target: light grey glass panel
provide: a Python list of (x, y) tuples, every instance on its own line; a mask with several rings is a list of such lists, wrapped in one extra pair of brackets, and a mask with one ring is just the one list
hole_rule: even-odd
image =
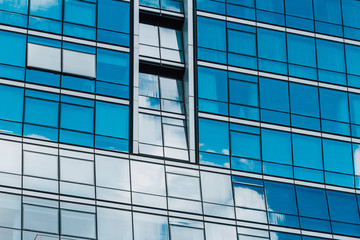
[(134, 240), (168, 240), (169, 238), (167, 217), (145, 214), (135, 213), (133, 214), (134, 220)]
[(91, 213), (75, 212), (76, 211), (61, 210), (61, 234), (66, 235), (82, 237), (87, 238), (95, 238), (95, 215)]
[(147, 194), (137, 193), (133, 192), (132, 195), (132, 203), (136, 205), (149, 206), (149, 207), (158, 208), (167, 208), (167, 204), (166, 197), (160, 196), (151, 195)]
[(202, 212), (202, 206), (201, 202), (189, 200), (186, 200), (174, 198), (169, 197), (168, 200), (169, 209), (184, 212), (194, 213), (201, 214)]
[(262, 230), (250, 228), (238, 227), (238, 233), (241, 234), (257, 236), (267, 238), (269, 237), (269, 232), (265, 230)]
[(137, 162), (131, 162), (131, 170), (132, 190), (140, 192), (161, 195), (165, 195), (165, 178), (164, 167), (161, 165), (147, 163)]
[(58, 182), (57, 180), (41, 179), (43, 178), (30, 177), (24, 176), (23, 179), (23, 186), (25, 189), (29, 189), (41, 191), (56, 193), (58, 193)]
[(160, 77), (160, 81), (161, 97), (167, 99), (179, 101), (181, 101), (183, 100), (183, 96), (182, 83), (181, 81), (174, 79), (162, 77)]
[(0, 236), (5, 240), (20, 240), (21, 238), (21, 231), (19, 230), (10, 229), (4, 228), (0, 228)]
[(15, 228), (20, 228), (21, 226), (21, 198), (20, 196), (8, 194), (0, 193), (0, 226)]
[(95, 55), (86, 53), (67, 50), (63, 49), (63, 72), (83, 76), (94, 78), (96, 77), (95, 69), (96, 61)]
[(170, 226), (171, 240), (185, 240), (183, 239), (190, 240), (203, 240), (204, 238), (204, 233), (202, 229), (190, 228), (183, 227), (177, 226)]
[(140, 44), (152, 45), (153, 46), (159, 47), (159, 46), (158, 27), (156, 26), (140, 23), (139, 26), (139, 40)]
[(201, 200), (200, 193), (200, 185), (199, 178), (193, 177), (174, 174), (169, 174), (168, 172), (167, 177), (168, 195), (174, 197), (190, 199), (195, 200)]
[(53, 155), (49, 155), (31, 152), (24, 151), (24, 174), (34, 176), (46, 178), (57, 179), (58, 177), (58, 157)]
[(140, 44), (139, 49), (139, 54), (142, 56), (146, 56), (154, 58), (160, 58), (160, 51), (158, 47), (143, 45)]
[(214, 216), (228, 218), (235, 218), (234, 208), (233, 207), (221, 205), (209, 203), (203, 203), (204, 213), (204, 214)]
[(60, 72), (61, 70), (61, 49), (59, 48), (45, 46), (36, 44), (28, 43), (27, 64), (30, 67), (45, 69)]
[(93, 186), (86, 185), (73, 183), (65, 182), (60, 182), (60, 192), (63, 194), (77, 196), (89, 198), (94, 198), (95, 196), (95, 187)]
[(180, 126), (185, 126), (185, 121), (183, 120), (172, 118), (163, 117), (162, 122), (168, 124)]
[(236, 228), (232, 226), (223, 225), (217, 224), (205, 223), (205, 226), (206, 240), (236, 240), (237, 238), (236, 232)]
[(237, 219), (242, 220), (256, 222), (263, 223), (267, 223), (267, 216), (265, 211), (261, 211), (255, 210), (250, 209), (236, 208), (236, 215)]
[(231, 182), (230, 176), (220, 174), (205, 172), (201, 172), (201, 181), (203, 201), (221, 204), (233, 205), (233, 202)]
[(139, 147), (139, 153), (143, 153), (149, 155), (163, 156), (163, 147), (156, 146), (152, 145), (142, 144), (140, 142)]
[(185, 128), (183, 127), (169, 125), (165, 125), (164, 123), (163, 127), (164, 133), (164, 144), (165, 146), (178, 148), (187, 149), (187, 146)]
[(111, 201), (115, 202), (130, 203), (130, 201), (131, 203), (130, 192), (112, 189), (106, 188), (97, 187), (96, 189), (96, 193), (97, 199), (99, 199)]
[(176, 51), (178, 50), (167, 49), (161, 48), (161, 59), (172, 61), (179, 62), (183, 62), (182, 52)]
[(22, 148), (21, 143), (6, 141), (0, 140), (0, 150), (1, 154), (0, 161), (0, 171), (5, 172), (19, 174), (21, 174), (22, 170)]
[(78, 160), (69, 158), (61, 157), (60, 160), (60, 179), (64, 181), (78, 182), (81, 183), (90, 184), (94, 184), (94, 166), (93, 162), (87, 161)]
[(180, 159), (184, 160), (188, 160), (189, 159), (188, 152), (187, 150), (183, 150), (179, 149), (165, 147), (164, 149), (165, 157), (172, 158)]
[(264, 238), (251, 236), (239, 235), (238, 236), (238, 240), (266, 240), (270, 238)]
[(128, 160), (121, 159), (117, 158), (101, 156), (96, 154), (96, 180), (97, 186), (113, 188), (126, 190), (130, 190), (129, 162)]
[(163, 48), (168, 48), (178, 50), (182, 50), (182, 44), (181, 31), (173, 29), (168, 28), (160, 27), (160, 46)]
[(24, 228), (30, 230), (42, 231), (46, 232), (57, 233), (59, 232), (58, 225), (59, 227), (58, 220), (58, 209), (44, 207), (29, 205), (24, 204), (23, 208), (24, 214), (23, 216)]
[(143, 96), (139, 96), (139, 106), (144, 108), (148, 108), (156, 110), (160, 110), (160, 100), (157, 98), (147, 97)]
[(265, 201), (264, 197), (263, 190), (262, 188), (238, 184), (234, 184), (236, 206), (240, 206), (242, 207), (258, 209), (265, 210)]
[(159, 98), (159, 89), (158, 76), (156, 75), (148, 74), (144, 73), (140, 73), (139, 76), (139, 94), (145, 96), (157, 98)]
[(156, 145), (162, 145), (162, 137), (161, 124), (161, 120), (160, 116), (157, 116), (145, 114), (139, 114), (139, 139), (141, 143), (146, 143)]
[(5, 173), (1, 173), (0, 171), (0, 179), (1, 185), (5, 186), (9, 186), (14, 187), (21, 188), (21, 185), (22, 179), (21, 175), (17, 175)]
[(120, 240), (132, 240), (132, 225), (131, 212), (105, 208), (97, 208), (97, 214), (98, 226), (97, 224), (98, 232), (98, 240), (111, 240), (115, 239)]
[(172, 112), (180, 114), (184, 114), (184, 106), (182, 102), (167, 100), (161, 100), (161, 106), (163, 111)]

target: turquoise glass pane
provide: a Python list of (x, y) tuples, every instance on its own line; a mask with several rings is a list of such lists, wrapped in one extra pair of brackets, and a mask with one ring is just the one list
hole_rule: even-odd
[(127, 33), (131, 32), (130, 31), (130, 4), (126, 2), (123, 2), (111, 0), (98, 0), (98, 27), (100, 28)]
[(53, 19), (60, 20), (62, 19), (62, 0), (49, 0), (45, 1), (41, 0), (31, 0), (30, 3), (30, 14), (36, 16)]
[(15, 121), (22, 122), (23, 110), (23, 104), (24, 90), (20, 88), (12, 87), (8, 86), (0, 85), (0, 118), (2, 119)]
[(24, 67), (25, 65), (25, 61), (26, 41), (26, 35), (19, 34), (10, 32), (0, 31), (0, 63)]
[(94, 4), (87, 2), (75, 0), (65, 0), (65, 5), (64, 20), (70, 22), (83, 25), (92, 26), (94, 27), (96, 23), (96, 4)]
[(100, 102), (96, 102), (96, 107), (95, 132), (96, 134), (127, 139), (129, 135), (129, 110), (128, 106), (119, 105), (110, 103)]

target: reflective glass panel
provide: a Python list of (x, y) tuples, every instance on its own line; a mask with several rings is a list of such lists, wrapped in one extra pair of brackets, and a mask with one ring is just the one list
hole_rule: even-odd
[(112, 209), (97, 207), (97, 220), (98, 240), (108, 240), (112, 239), (125, 240), (132, 240), (132, 227), (131, 212), (124, 211)]
[(152, 194), (165, 195), (165, 176), (164, 167), (160, 165), (147, 163), (135, 162), (131, 162), (131, 172), (132, 190), (134, 191)]
[(88, 238), (95, 238), (95, 231), (96, 233), (95, 224), (95, 215), (91, 213), (79, 212), (65, 210), (61, 210), (61, 234), (66, 235), (76, 236)]
[(96, 78), (95, 68), (96, 62), (95, 55), (91, 54), (73, 51), (63, 49), (63, 64), (62, 68), (64, 72), (72, 74), (84, 76), (92, 78)]
[(133, 214), (134, 220), (134, 240), (168, 240), (169, 238), (168, 221), (166, 217), (159, 216), (146, 214), (135, 213)]
[(203, 201), (208, 202), (216, 203), (219, 204), (232, 205), (233, 203), (233, 196), (231, 184), (231, 180), (230, 176), (225, 175), (221, 174), (211, 173), (205, 172), (201, 172), (201, 187), (203, 199)]

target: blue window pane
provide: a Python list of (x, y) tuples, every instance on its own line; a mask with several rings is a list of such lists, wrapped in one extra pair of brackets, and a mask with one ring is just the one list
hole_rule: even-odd
[(319, 138), (308, 136), (303, 135), (293, 134), (292, 138), (293, 150), (293, 155), (294, 165), (302, 167), (318, 169), (323, 169), (322, 154), (322, 150), (321, 139)]
[(234, 155), (243, 157), (248, 158), (260, 159), (260, 136), (256, 135), (237, 132), (232, 131), (230, 135), (231, 139), (231, 154)]
[(48, 126), (53, 127), (57, 127), (58, 125), (58, 103), (56, 102), (50, 101), (31, 98), (26, 98), (25, 109), (25, 122), (30, 123)]
[[(197, 17), (197, 28), (198, 46), (201, 47), (213, 49), (222, 51), (226, 51), (226, 29), (225, 22), (223, 21), (206, 18), (201, 17)], [(208, 30), (211, 29), (211, 31)]]
[(349, 122), (349, 115), (348, 104), (347, 93), (334, 90), (332, 90), (320, 88), (320, 94), (321, 114), (322, 118), (339, 121), (345, 122)]
[(321, 21), (333, 23), (341, 24), (341, 11), (340, 0), (314, 0), (315, 19)]
[(273, 162), (287, 164), (292, 164), (291, 141), (291, 137), (289, 133), (277, 131), (272, 130), (262, 129), (261, 133), (262, 153), (263, 160)]
[(228, 51), (231, 52), (248, 55), (255, 56), (256, 56), (256, 38), (255, 34), (251, 33), (243, 32), (232, 30), (228, 30)]
[(63, 26), (63, 31), (64, 35), (68, 35), (80, 38), (90, 39), (91, 40), (95, 40), (96, 38), (96, 29), (94, 28), (80, 25), (67, 23), (64, 23)]
[(357, 60), (360, 59), (360, 47), (352, 45), (347, 45), (346, 43), (345, 47), (346, 51), (346, 65), (347, 69), (346, 69), (349, 74), (360, 75), (360, 61)]
[(332, 191), (327, 191), (327, 195), (328, 199), (330, 215), (331, 220), (358, 224), (360, 223), (357, 203), (356, 196), (352, 194), (338, 192)]
[(96, 93), (99, 94), (111, 96), (116, 97), (129, 99), (129, 88), (128, 86), (115, 84), (105, 82), (97, 81), (96, 86)]
[(288, 112), (289, 110), (289, 104), (288, 87), (288, 83), (283, 81), (274, 80), (262, 78), (260, 80), (260, 104), (261, 108), (263, 108), (280, 111)]
[(36, 138), (45, 140), (58, 141), (58, 129), (54, 128), (45, 127), (41, 126), (28, 124), (24, 124), (24, 130), (23, 135), (32, 138)]
[(0, 119), (10, 120), (15, 121), (22, 122), (23, 110), (23, 104), (24, 90), (22, 89), (8, 86), (0, 85)]
[(96, 4), (75, 0), (65, 0), (65, 10), (64, 17), (65, 21), (72, 22), (78, 24), (90, 26), (95, 26), (96, 20)]
[(318, 67), (323, 69), (341, 72), (344, 72), (345, 70), (344, 47), (343, 44), (330, 41), (316, 39), (317, 48), (318, 66)]
[(204, 98), (218, 101), (222, 101), (226, 102), (228, 99), (227, 75), (227, 71), (218, 70), (209, 68), (199, 67), (198, 70), (198, 85), (199, 85), (198, 89), (199, 93), (198, 93), (200, 98)]
[(92, 108), (74, 105), (66, 104), (62, 104), (61, 107), (61, 128), (69, 129), (72, 130), (88, 132), (92, 133), (93, 131), (93, 124), (94, 112)]
[(25, 66), (25, 60), (26, 40), (26, 35), (19, 34), (10, 32), (0, 31), (0, 63), (3, 63), (22, 67)]
[(60, 130), (60, 140), (58, 141), (66, 143), (73, 144), (90, 147), (93, 147), (94, 143), (94, 138), (92, 134), (89, 134), (71, 131), (65, 130)]
[(158, 8), (160, 7), (159, 2), (159, 0), (139, 0), (140, 5), (143, 5), (153, 7)]
[(97, 79), (103, 81), (121, 84), (128, 85), (129, 83), (129, 55), (126, 53), (117, 52), (109, 50), (99, 49), (97, 51)]
[(129, 135), (129, 110), (128, 106), (119, 105), (115, 104), (100, 102), (96, 102), (96, 120), (95, 130), (96, 134), (128, 139)]
[(244, 104), (242, 105), (258, 106), (258, 85), (254, 83), (244, 82), (240, 81), (230, 80), (229, 83), (229, 88), (230, 94), (229, 98), (231, 103)]
[(30, 14), (36, 16), (47, 18), (55, 19), (57, 20), (61, 20), (62, 16), (62, 0), (49, 0), (45, 1), (35, 0), (31, 0), (30, 5)]
[(4, 0), (0, 1), (0, 9), (2, 10), (19, 13), (23, 14), (27, 14), (28, 10), (28, 1), (20, 0)]
[(221, 14), (225, 14), (225, 3), (220, 1), (206, 0), (197, 0), (197, 9), (210, 12)]
[(98, 148), (113, 150), (122, 151), (129, 151), (129, 141), (127, 140), (109, 137), (95, 135), (95, 147)]
[(325, 191), (321, 189), (318, 189), (307, 187), (296, 186), (296, 191), (297, 199), (299, 210), (299, 215), (301, 216), (318, 218), (323, 219), (329, 219), (329, 216)]
[(281, 213), (288, 214), (292, 214), (297, 215), (297, 210), (294, 186), (286, 184), (281, 183), (269, 182), (265, 182), (265, 190), (267, 203), (267, 207), (268, 211)]
[[(236, 5), (228, 4), (227, 5), (227, 15), (230, 16), (238, 17), (247, 19), (251, 20), (255, 20), (255, 9), (250, 8)], [(239, 4), (245, 4), (242, 2), (236, 2)], [(226, 1), (229, 3), (230, 3), (230, 1)]]
[(98, 27), (110, 30), (128, 33), (130, 32), (130, 4), (126, 2), (123, 2), (111, 0), (100, 0), (98, 3)]
[[(289, 63), (297, 64), (312, 67), (316, 67), (316, 59), (315, 46), (315, 42), (314, 38), (306, 37), (298, 35), (290, 34), (287, 35), (288, 51), (288, 59)], [(298, 50), (301, 49), (301, 51)]]
[(342, 0), (342, 4), (343, 20), (344, 25), (350, 26), (353, 27), (360, 28), (360, 14), (359, 16), (360, 8), (360, 2), (356, 0)]
[(338, 172), (348, 174), (353, 174), (353, 168), (352, 153), (351, 144), (346, 142), (342, 142), (333, 140), (323, 139), (323, 144), (324, 164), (325, 170), (336, 172)]
[(161, 8), (167, 10), (177, 12), (183, 12), (183, 3), (182, 1), (174, 0), (161, 0)]
[(258, 45), (258, 55), (259, 57), (278, 61), (286, 61), (286, 46), (285, 33), (276, 31), (259, 28), (258, 29), (258, 37), (257, 41)]
[(312, 0), (301, 0), (303, 1), (295, 0), (285, 0), (286, 14), (300, 17), (309, 18), (313, 19), (313, 5)]
[(229, 128), (228, 123), (210, 120), (204, 119), (199, 119), (199, 145), (200, 151), (229, 155)]
[(319, 105), (318, 88), (312, 86), (292, 83), (290, 83), (290, 94), (291, 112), (297, 114), (308, 116), (317, 117), (319, 117)]
[(259, 9), (276, 12), (283, 13), (284, 11), (284, 4), (283, 0), (257, 0), (256, 3), (256, 7)]
[(97, 32), (98, 36), (97, 34), (98, 39), (97, 40), (101, 42), (105, 42), (113, 44), (121, 45), (125, 46), (129, 46), (130, 44), (130, 38), (128, 34), (121, 33), (117, 32), (98, 29)]
[(349, 93), (349, 98), (350, 112), (351, 122), (356, 124), (360, 124), (360, 107), (359, 109), (360, 103), (360, 95), (356, 94)]

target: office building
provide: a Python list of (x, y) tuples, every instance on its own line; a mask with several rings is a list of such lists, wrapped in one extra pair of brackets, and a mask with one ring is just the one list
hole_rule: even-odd
[(360, 0), (75, 0), (0, 0), (0, 240), (58, 240), (62, 239), (95, 240), (347, 240), (360, 238), (360, 76)]

